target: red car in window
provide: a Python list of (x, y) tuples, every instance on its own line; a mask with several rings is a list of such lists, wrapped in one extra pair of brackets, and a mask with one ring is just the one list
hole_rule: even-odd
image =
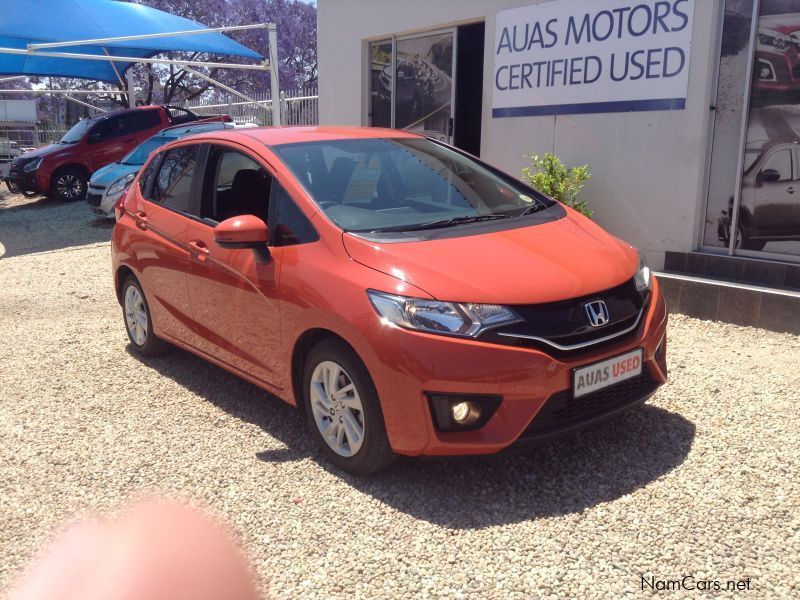
[(597, 422), (647, 400), (666, 379), (666, 307), (658, 283), (637, 251), (579, 214), (496, 169), (448, 145), (405, 132), (381, 129), (317, 127), (234, 130), (202, 133), (167, 144), (151, 157), (121, 202), (111, 244), (115, 285), (132, 349), (153, 356), (173, 344), (193, 352), (300, 408), (323, 451), (336, 465), (359, 474), (386, 467), (396, 455), (490, 454), (520, 441), (540, 442)]

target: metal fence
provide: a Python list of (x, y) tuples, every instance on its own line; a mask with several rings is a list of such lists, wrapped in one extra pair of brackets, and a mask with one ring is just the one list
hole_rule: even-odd
[[(255, 103), (247, 102), (236, 96), (217, 95), (211, 99), (193, 100), (182, 105), (200, 115), (227, 114), (237, 123), (252, 123), (260, 126), (272, 124), (272, 102), (269, 92), (251, 95)], [(318, 125), (318, 97), (316, 88), (307, 88), (302, 90), (287, 91), (281, 92), (281, 106), (282, 124), (287, 125)], [(7, 145), (18, 148), (33, 147), (58, 142), (69, 128), (47, 128), (33, 124), (29, 127), (0, 127), (0, 139)]]
[(55, 129), (43, 128), (36, 124), (32, 124), (28, 126), (5, 127), (0, 124), (0, 143), (12, 144), (21, 147), (35, 147), (56, 142), (66, 133), (67, 129)]
[[(211, 99), (195, 100), (182, 104), (199, 115), (222, 114), (227, 114), (235, 121), (241, 123), (252, 123), (258, 125), (272, 125), (272, 100), (269, 92), (249, 95), (255, 102), (244, 101), (240, 97), (231, 95), (227, 96), (217, 95)], [(318, 95), (315, 87), (306, 89), (281, 92), (281, 119), (283, 125), (318, 125)]]

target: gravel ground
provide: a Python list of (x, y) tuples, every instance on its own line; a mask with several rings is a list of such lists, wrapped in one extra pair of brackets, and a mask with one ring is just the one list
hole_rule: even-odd
[(301, 418), (279, 400), (192, 355), (176, 350), (161, 359), (143, 361), (129, 354), (120, 311), (112, 292), (107, 227), (90, 219), (83, 206), (16, 200), (0, 195), (0, 241), (6, 247), (0, 266), (0, 590), (7, 585), (59, 525), (76, 513), (113, 511), (133, 495), (152, 490), (205, 503), (235, 526), (264, 589), (275, 597), (614, 597), (643, 595), (641, 578), (751, 579), (751, 594), (761, 598), (797, 597), (800, 538), (800, 440), (797, 414), (800, 337), (673, 316), (670, 327), (670, 380), (647, 405), (596, 429), (536, 450), (484, 459), (445, 461), (401, 460), (385, 472), (365, 480), (338, 473), (316, 452)]

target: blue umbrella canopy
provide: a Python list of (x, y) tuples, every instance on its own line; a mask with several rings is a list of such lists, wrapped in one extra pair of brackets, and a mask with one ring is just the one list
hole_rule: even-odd
[[(0, 48), (25, 49), (28, 43), (57, 42), (194, 30), (207, 28), (200, 23), (146, 6), (111, 0), (3, 0), (0, 9)], [(259, 60), (264, 57), (220, 33), (210, 32), (185, 36), (169, 36), (148, 39), (44, 49), (38, 52), (64, 52), (105, 56), (106, 52), (114, 56), (146, 58), (168, 51), (200, 52), (219, 55), (236, 56)], [(119, 81), (113, 67), (122, 75), (134, 63), (127, 61), (106, 61), (0, 53), (0, 75), (21, 75), (83, 78), (115, 83)]]

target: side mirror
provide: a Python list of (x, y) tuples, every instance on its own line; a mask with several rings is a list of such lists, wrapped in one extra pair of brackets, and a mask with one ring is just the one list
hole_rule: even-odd
[(93, 132), (89, 134), (88, 138), (88, 142), (90, 143), (94, 143), (98, 142), (102, 140), (102, 133), (100, 132)]
[(224, 248), (233, 249), (250, 249), (265, 250), (269, 239), (269, 234), (267, 224), (259, 218), (253, 215), (241, 215), (221, 221), (214, 229), (214, 239), (216, 244)]
[(780, 172), (774, 169), (765, 169), (760, 172), (760, 180), (763, 182), (776, 182), (781, 180)]

